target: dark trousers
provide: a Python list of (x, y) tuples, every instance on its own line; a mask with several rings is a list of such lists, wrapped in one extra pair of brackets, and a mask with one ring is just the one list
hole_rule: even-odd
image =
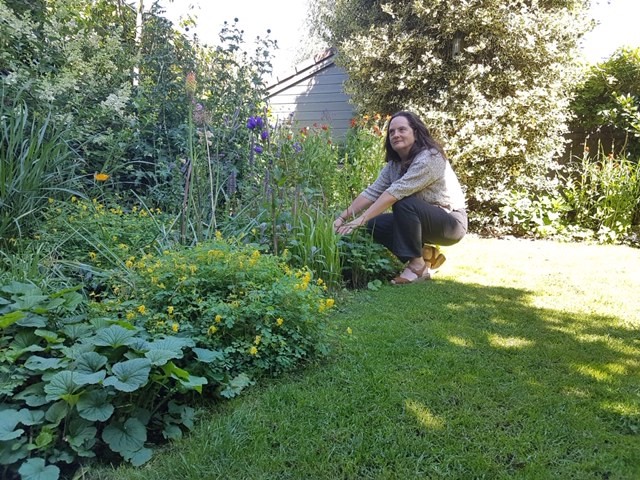
[(461, 240), (467, 232), (468, 224), (466, 210), (457, 210), (449, 213), (440, 207), (428, 203), (414, 196), (410, 196), (397, 201), (392, 207), (392, 213), (385, 213), (371, 219), (367, 222), (367, 228), (372, 234), (375, 241), (382, 244), (403, 262), (406, 262), (413, 258), (421, 257), (423, 244), (447, 246), (455, 244)]

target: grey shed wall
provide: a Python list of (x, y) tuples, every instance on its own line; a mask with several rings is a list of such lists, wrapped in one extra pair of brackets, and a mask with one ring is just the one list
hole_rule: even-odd
[(281, 121), (285, 121), (291, 118), (294, 128), (302, 128), (307, 126), (327, 124), (331, 127), (332, 137), (339, 140), (343, 138), (350, 127), (350, 121), (356, 115), (355, 110), (349, 102), (349, 96), (345, 94), (343, 86), (347, 76), (344, 70), (333, 63), (333, 53), (323, 58), (298, 66), (295, 73), (268, 88), (268, 101), (273, 115)]

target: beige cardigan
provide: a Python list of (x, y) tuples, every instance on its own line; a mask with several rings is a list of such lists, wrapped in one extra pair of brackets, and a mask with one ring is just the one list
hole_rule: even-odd
[(448, 211), (458, 210), (466, 208), (465, 196), (456, 175), (451, 166), (449, 161), (442, 156), (436, 149), (425, 149), (415, 157), (405, 174), (402, 175), (400, 162), (391, 161), (386, 163), (375, 182), (360, 194), (373, 202), (385, 191), (399, 200), (408, 196), (415, 194), (429, 203), (442, 207)]

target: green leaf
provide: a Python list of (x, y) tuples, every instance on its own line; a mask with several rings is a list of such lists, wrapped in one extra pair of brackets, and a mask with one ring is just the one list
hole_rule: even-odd
[(18, 413), (18, 421), (24, 425), (29, 426), (37, 425), (42, 423), (45, 416), (45, 412), (41, 410), (37, 410), (21, 409)]
[(85, 352), (78, 356), (74, 365), (76, 375), (75, 380), (78, 385), (96, 384), (102, 381), (106, 376), (106, 371), (102, 369), (106, 365), (108, 358), (96, 352)]
[(162, 432), (164, 438), (170, 440), (177, 440), (182, 438), (182, 430), (177, 425), (173, 424), (167, 424)]
[(15, 429), (15, 428), (19, 422), (19, 418), (17, 410), (8, 409), (6, 410), (2, 410), (2, 415), (0, 418), (0, 441), (9, 441), (15, 439), (19, 437), (24, 433), (24, 429)]
[(28, 457), (29, 453), (26, 443), (26, 438), (24, 439), (13, 440), (9, 442), (0, 442), (0, 465), (10, 465), (17, 462), (22, 459)]
[(136, 341), (135, 337), (138, 332), (129, 330), (117, 325), (112, 325), (108, 327), (100, 329), (93, 338), (93, 344), (99, 346), (108, 346), (112, 348), (129, 345)]
[(188, 380), (190, 375), (189, 372), (176, 366), (173, 362), (169, 362), (163, 366), (163, 370), (167, 376), (170, 376), (177, 379)]
[(147, 358), (140, 358), (117, 363), (112, 366), (112, 375), (104, 380), (103, 385), (108, 386), (112, 386), (121, 391), (130, 392), (134, 391), (148, 382), (151, 363)]
[(165, 365), (168, 361), (174, 358), (178, 358), (178, 356), (183, 356), (174, 351), (168, 350), (163, 350), (156, 349), (145, 352), (145, 357), (149, 359), (152, 365), (159, 366)]
[(89, 333), (93, 331), (93, 329), (90, 325), (84, 324), (74, 324), (70, 325), (67, 325), (61, 329), (61, 332), (70, 339), (74, 340), (86, 337)]
[(223, 352), (200, 348), (192, 348), (192, 351), (196, 354), (197, 358), (200, 362), (207, 363), (211, 363), (215, 361), (222, 360), (224, 359), (224, 354)]
[(207, 379), (204, 377), (189, 375), (189, 379), (178, 379), (183, 387), (190, 390), (194, 390), (198, 392), (198, 393), (202, 393), (202, 386), (208, 383)]
[(42, 295), (42, 290), (34, 284), (28, 283), (24, 283), (13, 281), (8, 284), (0, 287), (0, 291), (16, 295)]
[(236, 396), (246, 387), (251, 384), (250, 378), (246, 374), (242, 373), (232, 379), (220, 393), (223, 397), (227, 398), (231, 398)]
[(45, 328), (47, 325), (47, 319), (39, 315), (29, 313), (26, 317), (17, 321), (16, 324), (22, 327), (41, 328)]
[(44, 338), (47, 342), (48, 343), (58, 343), (63, 341), (63, 339), (59, 337), (57, 333), (49, 330), (42, 329), (38, 329), (34, 331), (34, 334), (39, 337)]
[(84, 373), (94, 373), (100, 371), (106, 364), (108, 360), (107, 357), (96, 352), (86, 352), (79, 355), (76, 359), (74, 365), (77, 372)]
[(58, 400), (75, 394), (78, 388), (78, 385), (75, 381), (73, 372), (69, 371), (63, 371), (57, 373), (51, 377), (49, 384), (45, 385), (44, 390), (47, 395), (46, 397), (48, 401)]
[(129, 455), (123, 456), (127, 460), (134, 466), (138, 467), (142, 465), (151, 459), (154, 450), (147, 448), (142, 448)]
[(182, 355), (182, 349), (186, 347), (193, 347), (196, 343), (190, 338), (186, 338), (171, 336), (161, 339), (157, 340), (149, 344), (149, 349), (169, 350), (173, 351), (178, 352)]
[(125, 457), (143, 448), (145, 442), (147, 438), (146, 428), (138, 419), (130, 418), (123, 424), (115, 422), (105, 427), (102, 436), (103, 440), (107, 443), (112, 450), (119, 453)]
[(52, 432), (48, 429), (43, 429), (35, 439), (35, 444), (36, 448), (40, 449), (49, 445), (53, 442), (54, 438)]
[(60, 401), (55, 403), (50, 406), (45, 414), (45, 417), (47, 421), (56, 426), (65, 418), (69, 411), (69, 406), (65, 401)]
[(0, 316), (0, 328), (6, 328), (18, 321), (24, 318), (27, 315), (23, 312), (18, 310), (19, 311), (14, 311)]
[(66, 366), (66, 362), (59, 358), (42, 357), (35, 355), (31, 355), (25, 362), (24, 366), (28, 369), (34, 371), (41, 371), (54, 370), (62, 368)]
[(22, 480), (56, 480), (59, 478), (60, 470), (57, 466), (53, 465), (45, 466), (45, 460), (40, 458), (31, 458), (23, 463), (18, 470)]
[(95, 445), (97, 430), (91, 423), (83, 419), (76, 418), (69, 422), (68, 432), (65, 438), (69, 444), (75, 451), (83, 456), (95, 456), (89, 450)]
[(40, 383), (33, 384), (29, 386), (14, 396), (13, 398), (17, 400), (23, 400), (28, 406), (33, 407), (38, 407), (43, 405), (47, 403), (46, 396), (44, 389), (45, 382), (38, 382)]
[(77, 404), (76, 407), (80, 416), (86, 420), (104, 422), (110, 418), (114, 411), (114, 406), (110, 403), (107, 402), (108, 396), (107, 392), (100, 390), (95, 390), (82, 395)]

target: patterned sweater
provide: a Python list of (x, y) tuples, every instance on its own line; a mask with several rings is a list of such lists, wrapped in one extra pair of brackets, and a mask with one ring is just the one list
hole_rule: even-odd
[(425, 149), (416, 156), (403, 176), (400, 163), (391, 161), (386, 163), (375, 182), (364, 190), (361, 195), (372, 201), (377, 200), (380, 196), (385, 191), (399, 200), (405, 197), (415, 194), (429, 203), (440, 206), (448, 211), (462, 209), (466, 207), (465, 195), (449, 161), (442, 156), (436, 149)]

